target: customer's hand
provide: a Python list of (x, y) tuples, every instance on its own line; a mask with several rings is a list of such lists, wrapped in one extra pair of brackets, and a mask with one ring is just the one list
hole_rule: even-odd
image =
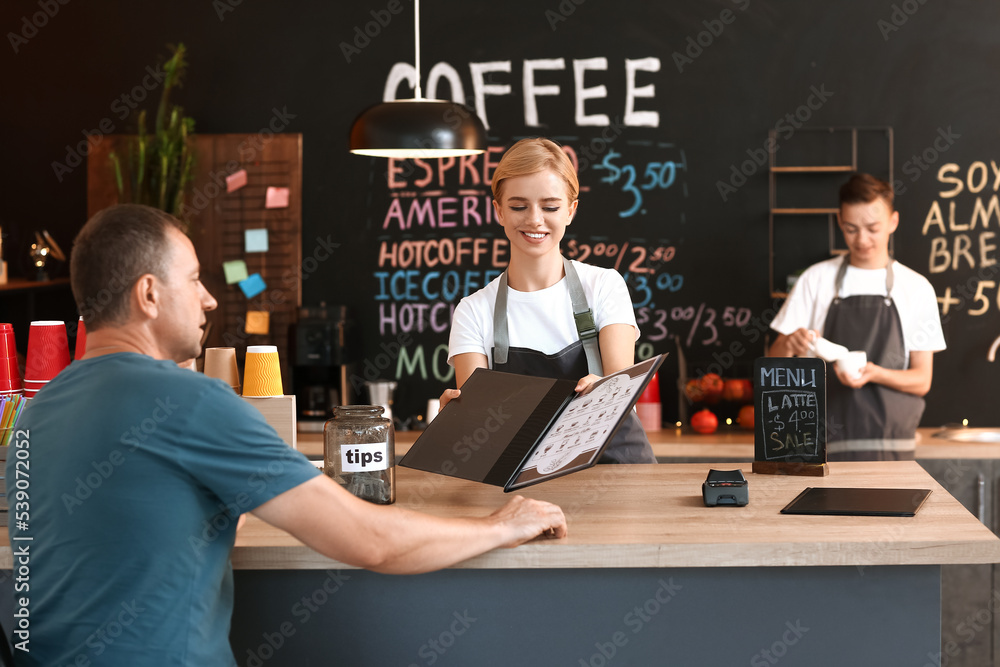
[(514, 496), (502, 507), (488, 517), (510, 531), (510, 538), (502, 545), (509, 548), (517, 546), (536, 537), (562, 538), (567, 535), (566, 519), (560, 507), (547, 502), (518, 496)]

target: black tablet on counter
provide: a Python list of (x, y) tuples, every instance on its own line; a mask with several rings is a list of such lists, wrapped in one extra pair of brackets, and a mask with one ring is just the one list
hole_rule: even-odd
[(850, 488), (808, 487), (780, 511), (784, 514), (874, 516), (913, 517), (932, 491), (928, 489)]

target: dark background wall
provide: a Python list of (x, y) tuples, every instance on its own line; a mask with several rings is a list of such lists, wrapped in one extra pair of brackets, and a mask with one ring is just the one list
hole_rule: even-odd
[[(397, 415), (409, 416), (451, 381), (442, 350), (451, 305), (503, 267), (504, 254), (465, 255), (457, 265), (393, 267), (381, 254), (382, 242), (423, 241), (489, 247), (504, 234), (486, 218), (488, 165), (515, 139), (536, 134), (557, 138), (580, 159), (584, 194), (563, 250), (596, 263), (626, 272), (643, 333), (640, 356), (683, 348), (691, 374), (716, 369), (728, 376), (745, 376), (764, 348), (766, 324), (779, 304), (768, 295), (768, 170), (761, 157), (769, 129), (779, 129), (779, 158), (836, 160), (843, 145), (812, 147), (797, 126), (892, 126), (900, 219), (895, 248), (899, 260), (930, 277), (940, 297), (956, 297), (944, 317), (949, 350), (936, 356), (935, 379), (924, 421), (928, 426), (968, 418), (976, 425), (997, 424), (988, 399), (997, 369), (986, 357), (1000, 330), (996, 238), (1000, 208), (967, 230), (978, 202), (987, 211), (996, 198), (1000, 151), (996, 119), (1000, 5), (968, 1), (715, 2), (436, 2), (422, 6), (424, 81), (434, 64), (447, 62), (459, 76), (466, 102), (475, 107), (472, 63), (510, 62), (509, 69), (484, 75), (486, 85), (510, 86), (509, 94), (484, 97), (493, 154), (420, 185), (422, 167), (402, 164), (391, 185), (385, 161), (348, 155), (346, 134), (357, 112), (381, 99), (388, 73), (397, 62), (413, 62), (411, 2), (324, 3), (172, 2), (13, 0), (0, 7), (3, 145), (1, 222), (14, 274), (24, 270), (21, 260), (33, 229), (49, 229), (66, 249), (86, 215), (86, 167), (71, 155), (87, 134), (111, 126), (116, 133), (133, 131), (134, 117), (123, 117), (123, 100), (167, 54), (166, 43), (183, 42), (189, 49), (190, 71), (177, 97), (203, 133), (258, 132), (279, 116), (286, 131), (304, 134), (303, 257), (308, 259), (328, 236), (341, 245), (329, 259), (304, 266), (304, 303), (347, 303), (355, 314), (364, 343), (358, 352), (359, 374), (374, 365), (382, 377), (400, 380)], [(779, 244), (779, 278), (825, 256), (825, 220), (797, 221)], [(536, 71), (537, 85), (560, 86), (559, 96), (537, 96), (538, 125), (527, 123), (523, 80), (526, 61), (563, 58), (565, 68)], [(626, 125), (627, 60), (658, 60), (659, 71), (638, 71), (635, 110), (657, 114), (651, 126)], [(834, 206), (840, 177), (780, 184), (779, 194), (816, 190), (814, 206)], [(580, 102), (574, 89), (574, 60), (606, 58), (607, 68), (586, 71), (584, 87), (606, 86), (606, 94)], [(403, 228), (392, 212), (430, 203), (435, 221)], [(64, 301), (47, 305), (43, 298), (38, 316), (72, 319)], [(578, 103), (586, 114), (609, 116), (605, 125), (582, 125), (575, 120)], [(676, 396), (665, 381), (665, 417), (676, 415)], [(941, 181), (937, 172), (948, 164), (963, 188)], [(662, 373), (670, 379), (678, 373), (676, 353)], [(628, 186), (627, 164), (637, 169), (635, 191)], [(153, 109), (159, 93), (154, 89), (140, 107)], [(943, 224), (924, 224), (937, 205)]]

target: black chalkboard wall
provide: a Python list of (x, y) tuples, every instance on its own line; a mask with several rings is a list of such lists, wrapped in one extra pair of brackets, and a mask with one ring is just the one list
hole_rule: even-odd
[[(578, 215), (564, 242), (566, 254), (626, 273), (641, 324), (640, 357), (683, 347), (691, 374), (710, 369), (745, 377), (764, 348), (765, 325), (779, 304), (768, 292), (768, 170), (763, 155), (769, 128), (779, 130), (779, 148), (805, 136), (800, 126), (891, 126), (902, 223), (895, 244), (898, 259), (929, 276), (941, 298), (949, 350), (939, 355), (924, 424), (933, 425), (969, 418), (974, 425), (998, 424), (990, 399), (998, 364), (987, 359), (1000, 332), (999, 140), (996, 122), (999, 4), (975, 2), (744, 0), (657, 3), (580, 1), (424, 2), (422, 22), (424, 91), (457, 97), (482, 110), (494, 150), (467, 163), (388, 166), (388, 162), (346, 154), (347, 131), (357, 112), (381, 99), (394, 64), (413, 61), (411, 2), (275, 4), (228, 0), (145, 3), (111, 0), (62, 4), (15, 0), (2, 6), (4, 103), (4, 196), (0, 218), (11, 235), (46, 226), (67, 246), (85, 216), (85, 170), (71, 165), (76, 145), (106, 120), (118, 133), (131, 130), (122, 102), (174, 41), (188, 45), (191, 65), (186, 85), (177, 95), (203, 132), (257, 132), (279, 117), (286, 131), (304, 133), (304, 259), (330, 237), (340, 246), (330, 259), (303, 267), (305, 303), (342, 302), (353, 308), (363, 335), (360, 363), (390, 360), (380, 375), (400, 381), (396, 414), (412, 415), (451, 381), (445, 350), (450, 310), (464, 294), (484, 284), (505, 262), (501, 230), (492, 221), (486, 182), (503, 149), (522, 136), (545, 135), (561, 141), (579, 162), (584, 189)], [(804, 241), (798, 228), (776, 243), (779, 255), (798, 269), (825, 256), (823, 217), (801, 222), (819, 230), (819, 245)], [(676, 392), (663, 380), (665, 418), (676, 417)], [(833, 206), (840, 174), (824, 182), (821, 206)], [(676, 353), (660, 377), (678, 374)], [(389, 94), (411, 95), (404, 82)], [(52, 163), (71, 164), (58, 178)]]

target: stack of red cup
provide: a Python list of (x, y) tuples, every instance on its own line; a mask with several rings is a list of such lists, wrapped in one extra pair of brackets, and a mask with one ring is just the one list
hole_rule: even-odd
[(86, 331), (83, 319), (81, 315), (79, 318), (75, 342), (74, 360), (78, 360), (82, 358), (86, 351)]
[(22, 394), (22, 383), (18, 366), (14, 332), (11, 323), (0, 323), (0, 397), (5, 397)]
[(70, 363), (68, 340), (65, 324), (60, 321), (33, 321), (30, 326), (24, 385), (24, 394), (26, 398), (32, 398), (65, 367)]
[(657, 431), (662, 429), (662, 407), (660, 401), (660, 395), (658, 379), (658, 373), (656, 373), (640, 396), (636, 405), (636, 413), (645, 431)]

